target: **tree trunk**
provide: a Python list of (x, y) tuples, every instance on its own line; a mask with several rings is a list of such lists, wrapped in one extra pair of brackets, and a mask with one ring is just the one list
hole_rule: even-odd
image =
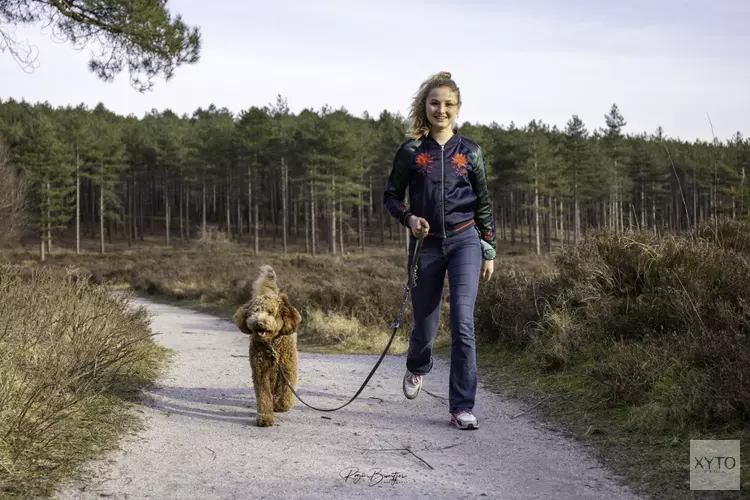
[(548, 204), (547, 230), (547, 251), (548, 253), (552, 252), (552, 235), (553, 223), (552, 219), (553, 211), (553, 200), (551, 196), (547, 198)]
[(573, 217), (575, 217), (573, 233), (573, 245), (577, 247), (581, 237), (581, 207), (580, 202), (578, 199), (578, 184), (577, 182), (573, 189)]
[(165, 218), (165, 246), (168, 247), (170, 246), (170, 235), (171, 223), (171, 205), (170, 198), (169, 185), (165, 182), (164, 189)]
[(207, 230), (207, 191), (205, 179), (203, 180), (202, 189), (202, 237), (205, 238)]
[(373, 188), (372, 175), (368, 175), (369, 196), (368, 203), (368, 207), (367, 230), (371, 232), (373, 225), (374, 195)]
[(385, 211), (383, 206), (380, 206), (378, 211), (379, 215), (380, 231), (380, 240), (381, 246), (385, 246)]
[(510, 193), (510, 218), (511, 240), (511, 245), (515, 246), (516, 242), (516, 208), (514, 198), (514, 192), (511, 188)]
[(155, 222), (156, 214), (158, 207), (158, 201), (156, 191), (155, 180), (152, 176), (151, 183), (151, 191), (150, 195), (151, 201), (151, 207), (149, 220), (150, 224), (150, 235), (154, 236), (155, 232)]
[(238, 193), (235, 198), (237, 215), (237, 240), (241, 240), (243, 236), (243, 229), (242, 208), (241, 197)]
[(281, 157), (282, 176), (281, 180), (282, 216), (282, 242), (283, 254), (287, 256), (287, 237), (288, 221), (289, 219), (288, 214), (287, 193), (288, 171), (287, 165), (283, 156)]
[(132, 244), (132, 220), (133, 216), (132, 212), (133, 208), (133, 196), (131, 184), (129, 181), (125, 181), (126, 199), (126, 203), (124, 208), (128, 212), (123, 216), (124, 229), (126, 233), (129, 248)]
[(332, 186), (330, 202), (330, 211), (329, 244), (329, 249), (332, 255), (336, 255), (336, 218), (335, 213), (336, 209), (335, 200), (335, 176), (331, 175), (331, 186)]
[(500, 209), (501, 226), (502, 234), (502, 240), (507, 242), (507, 225), (509, 217), (508, 216), (507, 199), (504, 195), (503, 200), (503, 205)]
[(89, 184), (88, 203), (88, 208), (90, 217), (87, 225), (89, 229), (91, 238), (94, 239), (96, 238), (96, 234), (97, 206), (96, 187), (93, 179), (89, 179), (88, 186)]
[(297, 197), (293, 192), (291, 196), (292, 200), (292, 215), (293, 219), (292, 226), (292, 233), (294, 237), (294, 241), (296, 242), (299, 236), (299, 216), (300, 204)]
[(225, 188), (225, 206), (226, 220), (227, 228), (226, 226), (227, 237), (231, 240), (233, 235), (232, 231), (231, 216), (231, 187), (232, 183), (231, 174), (230, 174), (228, 183)]
[(628, 229), (629, 231), (633, 231), (634, 221), (633, 223), (634, 205), (634, 201), (631, 193), (629, 197), (628, 206), (629, 207), (627, 211), (628, 213)]
[(139, 233), (137, 213), (138, 213), (138, 192), (136, 188), (137, 183), (135, 177), (134, 177), (131, 184), (132, 188), (131, 197), (132, 208), (131, 213), (131, 219), (133, 234), (133, 240), (135, 241), (139, 239)]
[[(248, 165), (247, 170), (247, 227), (248, 241), (252, 241), (253, 221), (253, 167), (250, 165)], [(258, 156), (256, 153), (255, 158), (256, 163)]]
[(76, 146), (76, 234), (76, 255), (80, 254), (80, 226), (81, 210), (80, 206), (81, 202), (80, 179), (80, 161), (78, 150)]
[(312, 173), (310, 183), (310, 229), (311, 253), (314, 257), (316, 254), (316, 218), (315, 205), (314, 178), (314, 169), (312, 169)]
[(343, 257), (345, 255), (344, 246), (344, 241), (343, 218), (343, 205), (341, 201), (339, 201), (339, 214), (340, 214), (338, 218), (339, 222), (339, 235), (340, 249), (340, 253)]
[(652, 222), (655, 234), (658, 234), (658, 226), (656, 216), (656, 187), (652, 184), (652, 193), (651, 200), (652, 204), (651, 206), (652, 218)]
[(185, 191), (185, 211), (186, 215), (185, 222), (185, 227), (186, 239), (190, 239), (191, 231), (191, 206), (192, 208), (191, 201), (191, 189), (188, 187)]
[(51, 244), (52, 246), (51, 225), (51, 202), (50, 197), (51, 189), (50, 184), (51, 183), (47, 182), (47, 193), (48, 193), (47, 197), (48, 201), (47, 208), (47, 241), (48, 255), (52, 255)]
[(365, 234), (364, 211), (364, 200), (361, 191), (358, 196), (358, 225), (359, 245), (360, 251), (364, 254), (365, 246)]
[(305, 253), (311, 253), (310, 240), (310, 221), (311, 217), (310, 216), (311, 204), (308, 202), (304, 202), (305, 218), (304, 216), (305, 232)]
[(101, 167), (102, 171), (100, 183), (99, 202), (99, 208), (100, 230), (100, 253), (103, 254), (105, 250), (104, 223), (104, 190), (103, 181), (104, 173), (103, 171), (104, 167), (102, 164)]
[[(43, 220), (44, 216), (44, 204), (40, 202), (40, 206), (41, 218), (39, 227), (40, 245), (40, 259), (42, 262), (46, 261), (46, 238), (44, 224)], [(49, 205), (49, 194), (48, 190), (43, 195), (46, 200)]]
[(641, 221), (641, 226), (642, 230), (647, 230), (646, 211), (645, 190), (644, 183), (645, 182), (641, 181), (640, 197), (641, 197), (640, 203)]
[(745, 184), (746, 176), (745, 167), (741, 167), (741, 171), (740, 194), (741, 198), (740, 199), (740, 205), (739, 209), (740, 217), (744, 213), (745, 201)]
[[(358, 204), (357, 209), (357, 232), (359, 235), (359, 248), (360, 252), (364, 253), (365, 249), (365, 201), (361, 191), (360, 191), (357, 197)], [(360, 179), (360, 183), (364, 184), (364, 174)], [(372, 197), (372, 184), (370, 184), (370, 197)], [(372, 206), (372, 203), (369, 204)]]
[(559, 217), (560, 235), (561, 233), (560, 242), (560, 247), (564, 247), (567, 240), (566, 228), (564, 218), (565, 220), (565, 215), (563, 201), (562, 203), (562, 199), (559, 203)]
[(276, 186), (276, 178), (270, 182), (272, 186), (270, 191), (271, 195), (271, 223), (273, 227), (273, 239), (274, 245), (276, 242), (276, 237), (278, 234), (278, 220), (277, 216), (278, 208), (278, 202), (277, 198), (278, 196)]
[(259, 255), (259, 203), (256, 196), (256, 199), (254, 209), (254, 255)]
[(179, 218), (180, 236), (180, 240), (183, 244), (185, 240), (184, 221), (184, 196), (185, 190), (184, 186), (181, 182), (179, 185), (179, 201), (178, 199), (179, 207)]
[[(534, 224), (535, 234), (536, 252), (538, 255), (541, 254), (540, 227), (539, 214), (540, 205), (539, 204), (538, 180), (535, 176), (534, 185)], [(535, 172), (537, 167), (537, 163), (535, 159)]]
[(559, 240), (560, 236), (559, 231), (559, 227), (557, 222), (558, 218), (558, 214), (556, 212), (556, 203), (554, 197), (550, 197), (549, 204), (550, 216), (551, 220), (550, 222), (552, 229), (553, 238)]

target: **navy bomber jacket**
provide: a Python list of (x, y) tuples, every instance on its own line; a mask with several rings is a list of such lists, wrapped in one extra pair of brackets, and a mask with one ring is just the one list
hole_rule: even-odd
[[(481, 149), (478, 144), (458, 134), (454, 134), (443, 147), (431, 137), (407, 140), (400, 147), (396, 154), (384, 194), (384, 205), (387, 211), (402, 224), (408, 227), (408, 217), (414, 215), (426, 219), (430, 226), (430, 235), (445, 238), (454, 233), (474, 226), (478, 232), (485, 248), (490, 247), (491, 251), (483, 253), (485, 259), (494, 260), (496, 247), (494, 224), (489, 197), (485, 164)], [(407, 187), (409, 191), (409, 209), (404, 203)]]

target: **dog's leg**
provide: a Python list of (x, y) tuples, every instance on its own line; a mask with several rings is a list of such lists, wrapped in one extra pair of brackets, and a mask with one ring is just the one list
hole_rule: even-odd
[[(294, 406), (295, 400), (294, 395), (292, 391), (281, 376), (278, 376), (277, 387), (278, 391), (274, 410), (277, 412), (285, 412), (289, 410)], [(285, 366), (283, 369), (287, 381), (296, 389), (297, 377), (297, 371)]]
[(263, 366), (253, 366), (253, 381), (256, 397), (256, 424), (261, 427), (272, 426), (274, 423), (274, 417), (273, 410), (274, 404), (271, 392), (271, 383), (269, 370), (269, 366), (263, 364)]

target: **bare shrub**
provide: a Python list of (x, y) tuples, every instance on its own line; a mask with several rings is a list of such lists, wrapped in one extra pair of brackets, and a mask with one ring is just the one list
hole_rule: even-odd
[(22, 271), (9, 265), (0, 265), (0, 495), (26, 494), (45, 495), (55, 483), (90, 455), (111, 447), (128, 420), (123, 411), (122, 400), (132, 398), (139, 388), (156, 376), (162, 352), (151, 342), (151, 334), (145, 309), (129, 309), (126, 296), (115, 298), (104, 287), (95, 287), (62, 269), (35, 268)]

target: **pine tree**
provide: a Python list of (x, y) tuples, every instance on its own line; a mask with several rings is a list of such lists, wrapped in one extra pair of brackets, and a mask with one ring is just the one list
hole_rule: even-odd
[(17, 25), (40, 24), (50, 28), (58, 40), (69, 42), (73, 47), (80, 49), (96, 40), (102, 49), (93, 54), (88, 68), (104, 81), (110, 81), (127, 67), (131, 83), (139, 92), (152, 89), (154, 77), (172, 78), (176, 68), (184, 64), (195, 64), (199, 58), (201, 39), (199, 28), (187, 26), (179, 15), (173, 17), (166, 5), (167, 1), (137, 0), (54, 0), (50, 1), (28, 0), (4, 0), (0, 5), (0, 53), (7, 51), (24, 68), (33, 69), (36, 60), (30, 46), (24, 47), (10, 28)]

